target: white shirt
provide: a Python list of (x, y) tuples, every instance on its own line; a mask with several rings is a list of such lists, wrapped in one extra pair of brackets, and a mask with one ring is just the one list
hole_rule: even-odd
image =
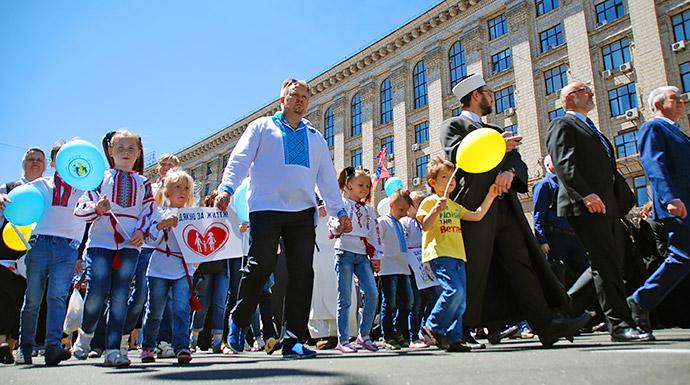
[(330, 217), (327, 224), (329, 233), (337, 238), (334, 246), (336, 250), (342, 250), (354, 253), (366, 255), (366, 249), (365, 244), (362, 238), (366, 238), (368, 243), (376, 249), (375, 253), (372, 259), (381, 259), (382, 248), (381, 243), (381, 238), (378, 229), (378, 225), (373, 208), (356, 202), (350, 199), (342, 198), (342, 202), (344, 206), (348, 216), (352, 223), (352, 232), (340, 234), (335, 229), (340, 225), (338, 218)]
[[(168, 207), (157, 207), (153, 216), (151, 225), (147, 237), (147, 243), (155, 248), (151, 256), (146, 274), (150, 277), (174, 280), (184, 277), (186, 274), (183, 265), (184, 261), (181, 257), (182, 253), (174, 233), (171, 229), (161, 230), (157, 229), (158, 223), (168, 217), (177, 213), (176, 209)], [(190, 277), (194, 274), (196, 267), (192, 264), (187, 263), (187, 267)], [(170, 252), (169, 256), (166, 251)]]
[(383, 247), (383, 254), (381, 259), (381, 263), (379, 275), (390, 275), (397, 274), (410, 275), (410, 271), (407, 260), (407, 250), (402, 251), (393, 219), (387, 215), (378, 218), (379, 229)]
[(110, 219), (111, 214), (98, 215), (95, 210), (96, 204), (100, 198), (95, 191), (87, 191), (80, 197), (74, 210), (74, 215), (86, 222), (92, 222), (86, 247), (96, 247), (114, 250), (118, 248), (125, 248), (140, 249), (127, 243), (127, 237), (133, 235), (136, 230), (140, 230), (146, 233), (151, 223), (151, 217), (156, 206), (154, 200), (150, 183), (145, 177), (134, 172), (126, 172), (114, 169), (107, 169), (100, 187), (100, 194), (107, 196), (111, 203), (111, 213), (115, 215), (122, 227), (115, 225), (116, 230), (125, 238), (124, 242), (116, 245), (114, 237), (114, 229)]
[(462, 110), (460, 114), (468, 118), (472, 121), (476, 123), (481, 123), (481, 117), (475, 113), (467, 110)]
[(421, 225), (417, 219), (406, 216), (400, 219), (406, 237), (408, 249), (421, 248), (422, 246), (422, 230)]
[[(297, 129), (290, 128), (284, 120), (280, 112), (271, 117), (262, 117), (250, 123), (234, 148), (227, 164), (218, 190), (233, 192), (238, 188), (245, 177), (249, 174), (248, 203), (250, 212), (271, 210), (289, 212), (296, 212), (317, 206), (315, 191), (317, 185), (330, 216), (336, 216), (343, 208), (336, 174), (328, 146), (320, 132), (314, 128), (308, 120), (304, 118)], [(288, 138), (292, 138), (301, 145), (290, 146)]]
[(58, 174), (52, 176), (39, 178), (31, 182), (43, 195), (45, 210), (32, 234), (56, 236), (78, 241), (81, 241), (84, 231), (85, 225), (84, 221), (74, 216), (73, 212), (79, 198), (83, 195), (83, 191), (75, 189), (70, 186), (60, 178)]

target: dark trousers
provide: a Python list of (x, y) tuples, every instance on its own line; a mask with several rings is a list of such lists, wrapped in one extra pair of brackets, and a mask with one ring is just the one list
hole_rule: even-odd
[(315, 231), (315, 209), (312, 208), (297, 212), (263, 211), (250, 213), (250, 246), (248, 259), (241, 279), (238, 300), (232, 312), (232, 321), (241, 328), (249, 326), (252, 316), (255, 312), (260, 299), (263, 287), (271, 273), (275, 270), (278, 257), (277, 249), (281, 236), (284, 242), (288, 279), (283, 315), (284, 325), (283, 332), (284, 338), (296, 340), (306, 335), (312, 296), (314, 274), (312, 264), (314, 251)]
[(6, 335), (15, 339), (19, 338), (20, 313), (26, 288), (26, 280), (22, 277), (15, 274), (4, 266), (0, 266), (0, 307), (3, 313), (0, 317), (0, 335)]
[(618, 245), (621, 230), (617, 223), (619, 219), (599, 214), (584, 214), (579, 216), (569, 216), (568, 220), (588, 252), (592, 271), (592, 275), (599, 303), (604, 312), (611, 333), (620, 329), (634, 325), (630, 315), (630, 311), (627, 305), (623, 276), (621, 249)]
[(635, 301), (645, 309), (650, 310), (656, 307), (690, 272), (690, 228), (686, 225), (681, 224), (679, 219), (672, 218), (664, 220), (664, 229), (667, 230), (668, 238), (668, 250), (666, 258), (663, 262), (657, 269), (633, 295)]
[[(495, 202), (497, 211), (495, 235), (493, 239), (494, 248), (493, 253), (493, 263), (501, 267), (508, 279), (508, 283), (518, 304), (520, 311), (531, 326), (537, 331), (551, 323), (552, 315), (544, 296), (544, 292), (539, 278), (531, 262), (529, 252), (521, 227), (509, 202), (505, 199), (500, 199)], [(468, 258), (472, 258), (472, 254), (468, 254)]]
[(563, 262), (565, 270), (563, 283), (565, 287), (570, 287), (587, 268), (589, 264), (587, 257), (586, 250), (575, 233), (571, 232), (555, 229), (547, 234), (548, 243), (550, 247), (548, 255), (550, 259)]

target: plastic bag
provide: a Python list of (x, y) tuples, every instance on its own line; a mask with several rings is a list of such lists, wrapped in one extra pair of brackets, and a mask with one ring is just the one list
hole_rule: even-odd
[(67, 311), (63, 326), (63, 331), (68, 334), (75, 331), (81, 326), (83, 310), (83, 306), (84, 302), (82, 297), (78, 289), (74, 289), (70, 297), (67, 309)]

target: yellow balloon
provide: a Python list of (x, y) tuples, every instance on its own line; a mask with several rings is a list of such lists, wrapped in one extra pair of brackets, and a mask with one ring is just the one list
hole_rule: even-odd
[(505, 156), (506, 146), (505, 140), (499, 132), (493, 129), (484, 127), (477, 129), (471, 132), (463, 138), (458, 148), (456, 155), (456, 166), (466, 172), (473, 173), (483, 173), (491, 170), (497, 166)]
[[(23, 251), (27, 250), (25, 245), (11, 224), (7, 223), (4, 228), (2, 232), (2, 238), (7, 247), (13, 250), (18, 251)], [(17, 228), (22, 234), (27, 243), (36, 224), (31, 224), (24, 226), (16, 226)]]

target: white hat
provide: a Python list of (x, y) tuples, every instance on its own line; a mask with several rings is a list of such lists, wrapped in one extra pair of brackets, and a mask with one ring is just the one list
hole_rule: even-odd
[(480, 74), (470, 74), (463, 79), (454, 86), (452, 90), (453, 94), (459, 99), (461, 99), (473, 91), (478, 89), (486, 85), (486, 84), (483, 78)]

